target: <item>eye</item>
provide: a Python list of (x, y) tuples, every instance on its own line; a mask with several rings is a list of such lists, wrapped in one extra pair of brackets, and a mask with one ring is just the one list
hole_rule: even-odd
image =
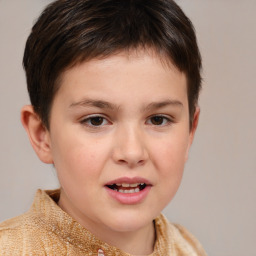
[(147, 122), (148, 124), (158, 126), (163, 126), (168, 124), (171, 123), (171, 119), (165, 116), (160, 115), (156, 115), (151, 117), (147, 120)]
[(84, 124), (91, 127), (99, 127), (105, 125), (109, 123), (106, 118), (105, 118), (101, 116), (92, 116), (88, 117), (80, 121), (81, 124)]

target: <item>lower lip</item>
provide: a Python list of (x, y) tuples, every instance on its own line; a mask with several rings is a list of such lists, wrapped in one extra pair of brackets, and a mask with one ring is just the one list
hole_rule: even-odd
[(111, 189), (107, 187), (105, 187), (109, 195), (120, 203), (129, 205), (141, 203), (146, 197), (151, 189), (151, 186), (146, 186), (144, 189), (139, 192), (135, 193), (122, 193)]

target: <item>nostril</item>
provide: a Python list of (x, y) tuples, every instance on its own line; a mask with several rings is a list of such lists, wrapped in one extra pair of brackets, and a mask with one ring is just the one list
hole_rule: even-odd
[(142, 159), (138, 161), (134, 160), (135, 161), (129, 160), (120, 159), (119, 161), (118, 159), (118, 163), (121, 165), (126, 165), (130, 167), (140, 166), (145, 164), (145, 160), (143, 159)]
[(145, 160), (139, 160), (138, 163), (139, 164), (141, 165), (145, 163)]
[(127, 164), (127, 162), (125, 160), (121, 159), (117, 161), (122, 164)]

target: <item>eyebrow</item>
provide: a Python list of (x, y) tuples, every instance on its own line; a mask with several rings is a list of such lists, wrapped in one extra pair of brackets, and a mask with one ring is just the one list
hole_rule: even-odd
[(103, 109), (110, 109), (112, 110), (119, 109), (119, 106), (113, 104), (102, 100), (96, 100), (88, 99), (84, 99), (84, 100), (70, 104), (70, 108), (79, 106), (82, 107), (95, 107)]
[[(79, 106), (80, 107), (96, 107), (102, 109), (119, 110), (120, 108), (120, 106), (113, 104), (103, 100), (84, 99), (78, 102), (72, 103), (69, 107), (71, 108)], [(153, 102), (151, 103), (142, 109), (142, 111), (150, 111), (154, 110), (168, 106), (172, 106), (181, 108), (184, 106), (183, 105), (180, 101), (176, 100), (163, 100), (165, 101)]]
[(182, 102), (181, 102), (177, 100), (165, 100), (163, 101), (157, 102), (153, 102), (148, 105), (144, 108), (144, 111), (150, 111), (161, 108), (168, 106), (172, 106), (182, 108), (183, 106)]

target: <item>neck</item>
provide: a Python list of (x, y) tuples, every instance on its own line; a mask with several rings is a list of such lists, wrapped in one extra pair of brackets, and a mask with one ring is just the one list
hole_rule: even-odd
[(118, 231), (110, 229), (104, 225), (100, 225), (89, 219), (84, 220), (84, 215), (79, 212), (69, 211), (62, 203), (61, 197), (57, 204), (66, 212), (80, 223), (84, 227), (102, 241), (103, 241), (112, 246), (114, 246), (127, 253), (131, 254), (135, 256), (142, 256), (149, 255), (153, 252), (154, 248), (155, 239), (156, 239), (154, 222), (153, 221), (147, 225), (143, 227), (136, 230), (128, 231)]
[(124, 252), (128, 253), (135, 256), (143, 256), (150, 255), (154, 250), (154, 246), (156, 238), (154, 222), (150, 223), (150, 224), (138, 230), (132, 231), (122, 232), (118, 232), (102, 226), (100, 228), (92, 223), (86, 223), (80, 222), (83, 226), (93, 234), (100, 240), (105, 242), (110, 245), (118, 248)]
[(155, 229), (153, 221), (152, 224), (142, 229), (137, 231), (121, 233), (117, 234), (113, 234), (113, 236), (108, 236), (107, 241), (105, 240), (107, 243), (116, 247), (127, 253), (138, 256), (147, 255), (153, 253), (155, 240)]

